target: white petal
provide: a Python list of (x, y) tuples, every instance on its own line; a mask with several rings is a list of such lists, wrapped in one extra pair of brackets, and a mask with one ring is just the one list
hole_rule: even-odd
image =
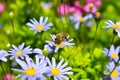
[(75, 25), (75, 29), (78, 30), (80, 25), (80, 22), (77, 22)]
[(61, 70), (61, 72), (65, 72), (71, 70), (72, 68), (71, 67), (67, 67), (67, 68)]
[(17, 51), (19, 49), (14, 45), (11, 46)]
[(59, 47), (56, 47), (55, 50), (55, 54), (59, 49)]
[(55, 69), (56, 65), (56, 61), (54, 57), (52, 57), (52, 67), (54, 67)]
[(69, 64), (67, 63), (69, 62), (66, 62), (59, 68), (62, 69)]
[(52, 65), (48, 57), (47, 56), (46, 60), (49, 66), (53, 66)]
[(28, 75), (23, 75), (21, 79), (22, 80), (26, 80), (27, 76)]
[(48, 21), (48, 17), (46, 17), (43, 22), (43, 24), (44, 26), (47, 22)]
[(42, 25), (43, 25), (43, 17), (41, 16), (39, 20), (39, 24)]
[(4, 57), (0, 59), (3, 60), (1, 61), (7, 62), (7, 59)]
[(57, 68), (60, 68), (61, 64), (62, 65), (64, 61), (64, 59), (63, 59), (58, 63)]
[(27, 64), (23, 61), (20, 61), (22, 60), (15, 58), (17, 59), (15, 59), (18, 64), (25, 70), (27, 68)]
[(64, 80), (68, 80), (70, 79), (66, 76), (62, 75), (61, 76)]
[(21, 50), (22, 50), (25, 44), (26, 43), (21, 43), (23, 44), (19, 46), (18, 49)]

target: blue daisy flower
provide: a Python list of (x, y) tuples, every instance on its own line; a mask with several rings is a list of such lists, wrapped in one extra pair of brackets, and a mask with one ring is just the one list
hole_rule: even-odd
[(0, 50), (0, 60), (5, 61), (3, 62), (7, 62), (7, 58), (6, 57), (10, 54), (6, 53), (8, 52), (4, 50)]
[(69, 46), (70, 47), (74, 45), (74, 43), (69, 43), (74, 40), (72, 39), (68, 41), (64, 40), (59, 43), (60, 44), (56, 43), (55, 42), (56, 35), (54, 35), (50, 34), (51, 38), (52, 36), (53, 41), (45, 41), (49, 44), (47, 45), (54, 46), (55, 46), (55, 48), (54, 52), (56, 53), (60, 48), (64, 48), (65, 46)]
[(14, 48), (9, 51), (11, 54), (9, 55), (11, 55), (10, 59), (16, 58), (20, 57), (21, 59), (25, 58), (23, 57), (29, 55), (27, 54), (32, 54), (32, 50), (31, 52), (32, 48), (29, 47), (31, 46), (28, 46), (24, 48), (25, 43), (23, 43), (17, 47), (14, 45), (11, 46)]
[(47, 62), (49, 66), (49, 73), (46, 75), (51, 76), (55, 77), (54, 78), (54, 80), (69, 80), (69, 77), (65, 76), (68, 74), (73, 74), (73, 72), (69, 71), (73, 68), (69, 67), (65, 67), (69, 64), (67, 62), (63, 63), (64, 61), (64, 59), (61, 60), (58, 64), (57, 66), (56, 61), (54, 57), (52, 57), (52, 64), (48, 58), (46, 58)]
[[(21, 67), (23, 69), (16, 69), (12, 68), (12, 70), (19, 72), (22, 72), (23, 73), (21, 79), (22, 80), (27, 80), (25, 79), (30, 80), (37, 80), (35, 79), (45, 80), (45, 76), (44, 78), (43, 74), (46, 74), (49, 68), (45, 66), (47, 65), (45, 58), (45, 57), (40, 58), (39, 56), (35, 56), (36, 64), (30, 57), (26, 56), (25, 61), (21, 60), (17, 58), (16, 61)], [(17, 78), (20, 76), (18, 75), (16, 78)]]
[(91, 14), (86, 15), (85, 17), (83, 17), (79, 15), (75, 15), (70, 17), (70, 21), (71, 19), (75, 24), (75, 29), (78, 30), (81, 23), (87, 21), (88, 21), (88, 20), (93, 18), (93, 15)]
[(109, 20), (108, 19), (105, 23), (107, 24), (107, 26), (103, 26), (108, 30), (110, 28), (112, 28), (116, 31), (114, 32), (118, 32), (117, 33), (120, 38), (120, 22), (118, 22), (114, 23), (113, 21)]
[(45, 31), (49, 29), (50, 29), (50, 27), (54, 24), (50, 23), (47, 24), (48, 18), (47, 16), (44, 20), (42, 16), (41, 16), (39, 20), (39, 22), (34, 18), (29, 20), (33, 23), (28, 22), (26, 25), (30, 27), (31, 30), (35, 30), (35, 33)]
[[(110, 80), (120, 80), (120, 66), (118, 66), (114, 69), (115, 66), (115, 63), (114, 62), (110, 62), (109, 65), (106, 66), (108, 71), (109, 70), (111, 72), (112, 71), (112, 73), (110, 74)], [(114, 70), (113, 69), (114, 69)]]
[(110, 50), (109, 50), (105, 48), (103, 52), (103, 54), (104, 52), (106, 56), (107, 55), (112, 59), (117, 62), (119, 58), (118, 54), (120, 49), (120, 46), (118, 46), (115, 50), (114, 45), (111, 45)]

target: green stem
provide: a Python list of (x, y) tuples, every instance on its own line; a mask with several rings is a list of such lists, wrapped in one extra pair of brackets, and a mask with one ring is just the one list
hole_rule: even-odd
[(57, 61), (59, 62), (60, 58), (61, 48), (58, 52), (58, 57)]
[(41, 32), (40, 35), (40, 43), (42, 45), (40, 45), (42, 49), (44, 47), (42, 43), (42, 38), (43, 32)]
[[(61, 25), (62, 23), (62, 29), (63, 27), (62, 31), (65, 31), (64, 27), (64, 23), (63, 23), (62, 19), (60, 19)], [(61, 0), (58, 0), (58, 6), (61, 2)], [(58, 11), (61, 13), (60, 7), (59, 6)], [(61, 14), (58, 14), (59, 17), (61, 17)]]
[(115, 34), (113, 30), (113, 35), (112, 39), (111, 44), (113, 44), (114, 40), (116, 34)]
[[(113, 36), (111, 41), (110, 44), (111, 46), (113, 44), (115, 36), (116, 35), (114, 31), (113, 32)], [(108, 51), (107, 55), (107, 57), (109, 53)]]
[(81, 25), (83, 25), (81, 21), (80, 27), (81, 39), (82, 44), (84, 45), (84, 31), (85, 31), (83, 26)]
[(59, 63), (60, 53), (60, 52), (58, 52), (58, 61)]
[(17, 40), (15, 31), (14, 26), (14, 24), (13, 19), (10, 19), (11, 24), (13, 32), (13, 34), (15, 42), (13, 43), (17, 44)]
[[(10, 74), (11, 74), (11, 67), (10, 56), (8, 59), (9, 69), (8, 69)], [(11, 76), (10, 76), (10, 80), (11, 80)]]
[(4, 76), (6, 80), (7, 80), (6, 73), (4, 69), (3, 63), (1, 61), (1, 67), (3, 71), (3, 78)]
[(95, 47), (97, 36), (98, 26), (98, 22), (95, 23), (97, 23), (96, 26), (95, 35), (93, 48), (92, 49), (92, 54), (93, 52)]

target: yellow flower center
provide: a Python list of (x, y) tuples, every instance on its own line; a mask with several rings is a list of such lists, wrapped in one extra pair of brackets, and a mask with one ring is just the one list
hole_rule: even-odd
[(55, 44), (59, 47), (63, 47), (64, 45), (62, 42), (58, 44)]
[(81, 18), (77, 19), (81, 22), (83, 21), (83, 17), (79, 17)]
[(118, 71), (116, 70), (114, 70), (111, 74), (111, 75), (113, 78), (117, 78), (119, 75)]
[(57, 75), (61, 72), (60, 71), (58, 68), (52, 68), (51, 73), (56, 76)]
[(22, 55), (22, 51), (18, 51), (15, 53), (19, 56)]
[(43, 30), (44, 26), (40, 25), (39, 25), (35, 28), (38, 30)]
[(99, 19), (101, 17), (101, 13), (100, 12), (96, 12), (96, 18)]
[(28, 76), (34, 76), (36, 72), (37, 71), (33, 68), (27, 68), (25, 72)]
[(120, 25), (116, 24), (114, 24), (114, 28), (116, 29), (120, 29)]
[(117, 54), (113, 52), (112, 54), (111, 52), (111, 56), (113, 59), (117, 58)]

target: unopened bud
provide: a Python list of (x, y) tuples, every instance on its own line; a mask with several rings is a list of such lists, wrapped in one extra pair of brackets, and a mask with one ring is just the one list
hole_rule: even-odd
[(10, 19), (13, 19), (14, 18), (14, 14), (12, 10), (9, 14)]
[(49, 53), (48, 49), (44, 49), (43, 51), (43, 55), (47, 56)]
[(89, 5), (90, 10), (92, 10), (94, 6), (93, 3), (90, 3), (90, 7)]

